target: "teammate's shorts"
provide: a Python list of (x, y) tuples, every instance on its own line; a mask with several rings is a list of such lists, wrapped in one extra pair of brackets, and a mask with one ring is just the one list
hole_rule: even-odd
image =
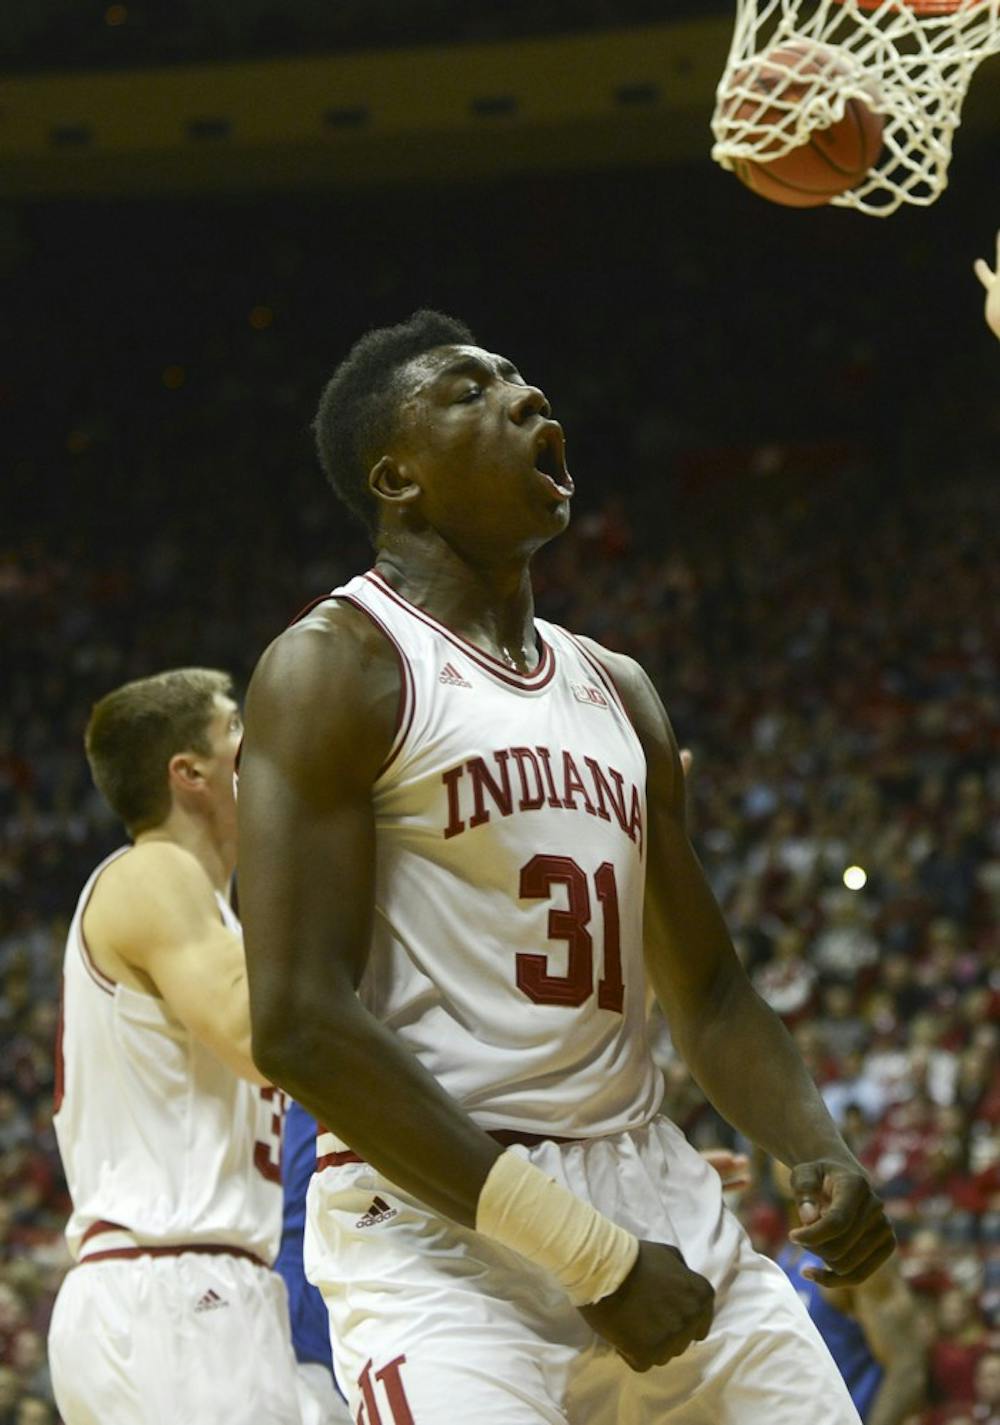
[(327, 1299), (337, 1375), (358, 1425), (465, 1425), (820, 1425), (859, 1425), (859, 1418), (830, 1354), (780, 1267), (755, 1252), (734, 1216), (723, 1206), (720, 1178), (667, 1119), (659, 1119), (640, 1130), (582, 1143), (545, 1143), (515, 1150), (638, 1236), (678, 1246), (690, 1268), (706, 1276), (717, 1293), (710, 1335), (665, 1365), (637, 1375), (593, 1333), (551, 1276), (514, 1253), (427, 1210), (362, 1162), (331, 1166), (314, 1176), (309, 1191), (305, 1250), (306, 1272)]
[(318, 1425), (322, 1415), (300, 1381), (292, 1348), (284, 1283), (277, 1274), (251, 1261), (220, 1254), (182, 1253), (172, 1256), (113, 1259), (81, 1264), (67, 1274), (56, 1300), (49, 1335), (49, 1361), (56, 1401), (65, 1425), (286, 1425)]

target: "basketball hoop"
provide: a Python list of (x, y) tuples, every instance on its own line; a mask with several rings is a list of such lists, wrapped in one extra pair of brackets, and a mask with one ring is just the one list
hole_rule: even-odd
[[(857, 0), (857, 8), (869, 13), (884, 9), (906, 9), (921, 17), (951, 15), (963, 7), (963, 0), (900, 0), (896, 3), (885, 5), (882, 0)], [(972, 4), (978, 5), (984, 3), (984, 0), (972, 0)], [(966, 0), (967, 6), (970, 0)]]
[[(1000, 51), (1000, 0), (737, 0), (736, 26), (729, 56), (718, 89), (713, 120), (713, 158), (727, 170), (758, 160), (770, 161), (810, 142), (813, 132), (843, 118), (850, 100), (857, 99), (884, 117), (880, 158), (855, 187), (830, 199), (833, 204), (884, 218), (906, 203), (928, 207), (946, 188), (953, 138), (973, 73), (983, 59)], [(759, 73), (774, 47), (805, 40), (836, 47), (843, 59), (834, 90), (827, 78), (789, 72), (786, 103), (769, 70), (767, 121), (761, 122)]]

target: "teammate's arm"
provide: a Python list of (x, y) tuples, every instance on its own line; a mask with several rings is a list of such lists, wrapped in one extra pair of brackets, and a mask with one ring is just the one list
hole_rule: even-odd
[(925, 1402), (927, 1367), (916, 1304), (894, 1260), (890, 1259), (866, 1281), (848, 1292), (834, 1290), (829, 1293), (832, 1302), (858, 1321), (873, 1355), (883, 1368), (883, 1376), (877, 1393), (866, 1416), (867, 1425), (903, 1425)]
[(263, 656), (248, 693), (239, 793), (240, 895), (249, 969), (254, 1057), (273, 1079), (388, 1179), (441, 1213), (513, 1247), (554, 1272), (588, 1321), (638, 1370), (675, 1357), (710, 1328), (714, 1294), (709, 1283), (686, 1267), (677, 1248), (636, 1240), (497, 1143), (473, 1122), (401, 1042), (365, 1009), (356, 992), (367, 961), (374, 917), (375, 848), (373, 785), (392, 742), (401, 676), (390, 646), (355, 609), (321, 608), (280, 637)]
[(647, 675), (633, 660), (593, 647), (617, 679), (647, 758), (648, 854), (644, 917), (647, 969), (655, 992), (667, 1018), (675, 1045), (710, 1101), (730, 1123), (792, 1169), (791, 1183), (803, 1224), (794, 1238), (822, 1256), (835, 1271), (815, 1273), (820, 1282), (847, 1284), (865, 1279), (893, 1249), (893, 1233), (863, 1171), (838, 1132), (784, 1025), (753, 989), (737, 957), (719, 909), (686, 831), (684, 776), (674, 736), (662, 704)]
[(985, 259), (976, 259), (975, 271), (987, 294), (985, 312), (987, 324), (996, 336), (1000, 339), (1000, 231), (997, 236), (996, 269), (992, 270)]
[(240, 1077), (261, 1085), (268, 1083), (251, 1058), (248, 988), (242, 939), (223, 923), (210, 880), (196, 858), (184, 848), (167, 841), (142, 843), (108, 867), (102, 876), (84, 921), (89, 941), (96, 938), (124, 962), (143, 973), (185, 1027)]

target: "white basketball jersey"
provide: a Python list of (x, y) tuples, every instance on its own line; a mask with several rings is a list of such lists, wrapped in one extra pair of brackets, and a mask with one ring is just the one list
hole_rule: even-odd
[(367, 612), (396, 648), (403, 674), (397, 735), (374, 789), (377, 861), (373, 942), (359, 995), (374, 1015), (394, 1032), (482, 1127), (585, 1137), (641, 1126), (655, 1113), (663, 1088), (646, 1042), (647, 993), (642, 948), (646, 806), (644, 753), (606, 670), (568, 632), (538, 619), (539, 663), (523, 676), (477, 648), (398, 595), (374, 570), (333, 593)]
[[(82, 932), (83, 915), (98, 877), (108, 864), (131, 848), (123, 848), (95, 869), (80, 897), (67, 939), (57, 1063), (55, 1127), (73, 1207), (65, 1235), (74, 1259), (100, 1248), (136, 1243), (148, 1246), (215, 1244), (239, 1248), (271, 1263), (276, 1255), (281, 1231), (281, 1132), (285, 1101), (279, 1090), (257, 1088), (226, 1067), (174, 1017), (163, 1000), (109, 979), (92, 960)], [(217, 895), (221, 919), (238, 935), (240, 924), (224, 899)], [(109, 1233), (101, 1224), (116, 1224), (128, 1235)]]

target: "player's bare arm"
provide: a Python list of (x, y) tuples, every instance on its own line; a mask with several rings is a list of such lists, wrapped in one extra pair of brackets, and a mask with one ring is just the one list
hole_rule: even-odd
[(393, 650), (365, 616), (346, 606), (325, 606), (281, 636), (263, 656), (248, 693), (239, 793), (240, 893), (249, 967), (254, 1049), (258, 1062), (320, 1121), (388, 1177), (435, 1209), (471, 1227), (481, 1189), (500, 1147), (469, 1119), (408, 1050), (364, 1008), (355, 993), (367, 962), (374, 902), (375, 850), (372, 787), (393, 740), (401, 674)]
[(883, 1369), (882, 1379), (866, 1420), (868, 1425), (903, 1425), (924, 1403), (926, 1391), (926, 1364), (916, 1303), (901, 1274), (896, 1260), (889, 1259), (863, 1283), (851, 1289), (822, 1289), (833, 1305), (860, 1323), (870, 1350)]
[(991, 268), (985, 259), (977, 259), (975, 263), (975, 271), (986, 292), (985, 315), (988, 326), (996, 336), (1000, 339), (1000, 232), (997, 233), (997, 241), (995, 268)]
[(830, 1270), (814, 1273), (821, 1284), (851, 1284), (864, 1280), (892, 1253), (893, 1232), (864, 1172), (843, 1141), (782, 1022), (756, 995), (738, 960), (720, 911), (689, 840), (685, 822), (684, 775), (669, 719), (646, 673), (632, 660), (591, 645), (618, 682), (646, 754), (649, 837), (645, 908), (647, 970), (679, 1052), (711, 1102), (735, 1127), (789, 1167), (803, 1225), (794, 1239), (823, 1257)]
[(89, 949), (98, 965), (113, 979), (123, 978), (162, 998), (187, 1029), (240, 1077), (261, 1085), (268, 1083), (251, 1058), (249, 1004), (244, 953), (241, 938), (223, 924), (210, 879), (195, 856), (173, 841), (144, 841), (110, 864), (100, 877), (83, 920)]

